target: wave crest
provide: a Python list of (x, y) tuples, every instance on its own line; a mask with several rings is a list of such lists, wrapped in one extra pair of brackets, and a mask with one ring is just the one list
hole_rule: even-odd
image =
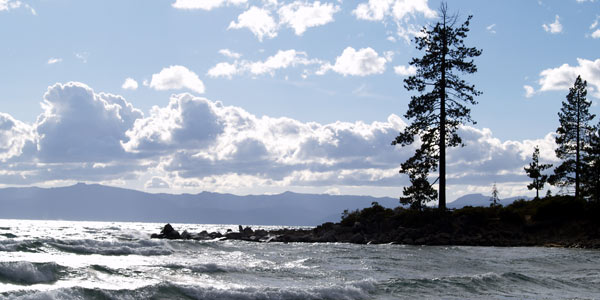
[(0, 282), (27, 285), (42, 283), (51, 283), (57, 281), (65, 270), (67, 268), (54, 263), (34, 263), (23, 261), (13, 261), (11, 262), (0, 262)]

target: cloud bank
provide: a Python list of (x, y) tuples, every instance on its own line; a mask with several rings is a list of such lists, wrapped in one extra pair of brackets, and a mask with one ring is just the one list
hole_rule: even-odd
[[(409, 183), (405, 177), (398, 174), (399, 164), (412, 155), (413, 147), (394, 147), (389, 144), (406, 125), (399, 116), (392, 114), (385, 120), (371, 123), (357, 122), (338, 122), (327, 124), (300, 121), (283, 117), (256, 116), (241, 108), (185, 93), (172, 96), (164, 107), (156, 106), (146, 116), (121, 96), (96, 92), (81, 82), (51, 85), (43, 96), (42, 111), (32, 125), (16, 120), (8, 114), (0, 113), (0, 182), (11, 185), (46, 184), (75, 181), (138, 183), (141, 189), (175, 189), (185, 191), (205, 190), (227, 192), (262, 190), (282, 191), (308, 187), (320, 191), (372, 191), (389, 189), (399, 193), (401, 187)], [(490, 130), (464, 126), (459, 129), (467, 147), (450, 149), (448, 153), (448, 178), (450, 186), (467, 190), (488, 189), (493, 182), (520, 185), (514, 193), (523, 193), (527, 179), (521, 168), (526, 165), (535, 145), (540, 145), (542, 161), (555, 161), (553, 133), (536, 140), (514, 141), (499, 141)]]

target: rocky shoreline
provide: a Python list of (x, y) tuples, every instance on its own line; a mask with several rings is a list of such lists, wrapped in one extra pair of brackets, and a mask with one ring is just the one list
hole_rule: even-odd
[(190, 233), (185, 230), (180, 234), (168, 223), (159, 234), (153, 234), (152, 238), (205, 240), (214, 239), (240, 240), (258, 242), (298, 242), (313, 243), (332, 242), (362, 244), (448, 245), (481, 246), (540, 246), (600, 249), (600, 202), (590, 202), (570, 196), (554, 196), (529, 201), (519, 200), (505, 207), (500, 206), (484, 207), (466, 207), (454, 210), (442, 210), (431, 208), (416, 210), (399, 207), (392, 209), (383, 207), (376, 202), (370, 207), (360, 210), (343, 212), (340, 222), (336, 223), (327, 222), (312, 229), (281, 229), (268, 231), (239, 226), (238, 231), (229, 231), (224, 234), (213, 232)]
[(596, 237), (585, 234), (570, 234), (568, 227), (563, 232), (552, 230), (547, 230), (534, 226), (517, 230), (481, 228), (472, 228), (468, 230), (450, 231), (433, 231), (434, 227), (411, 228), (399, 227), (391, 231), (371, 232), (359, 223), (352, 226), (344, 226), (338, 223), (326, 223), (311, 229), (283, 229), (267, 231), (262, 229), (254, 230), (250, 227), (244, 227), (240, 225), (238, 231), (229, 231), (225, 233), (203, 231), (198, 233), (190, 233), (185, 230), (181, 233), (174, 229), (170, 224), (166, 224), (160, 234), (152, 234), (150, 238), (182, 240), (237, 240), (255, 242), (312, 243), (327, 243), (380, 244), (433, 245), (490, 246), (510, 247), (519, 246), (534, 246), (580, 248), (600, 249), (600, 238), (597, 237), (599, 232), (593, 233)]

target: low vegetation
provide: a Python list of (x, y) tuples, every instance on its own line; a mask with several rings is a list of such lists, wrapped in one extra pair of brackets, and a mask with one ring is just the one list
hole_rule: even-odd
[(599, 248), (600, 244), (600, 203), (587, 201), (571, 196), (550, 196), (529, 201), (518, 200), (508, 206), (474, 207), (469, 206), (454, 210), (442, 210), (431, 208), (419, 210), (398, 207), (394, 209), (385, 208), (374, 202), (370, 208), (343, 213), (341, 221), (337, 224), (324, 224), (316, 228), (315, 231), (325, 231), (335, 228), (336, 236), (344, 239), (344, 233), (360, 234), (364, 241), (377, 243), (394, 242), (406, 244), (455, 245), (483, 245), (508, 246), (544, 245)]

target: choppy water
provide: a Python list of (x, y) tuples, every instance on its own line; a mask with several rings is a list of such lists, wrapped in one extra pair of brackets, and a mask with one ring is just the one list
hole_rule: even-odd
[[(600, 251), (575, 249), (544, 248), (444, 247), (383, 245), (249, 243), (240, 241), (179, 241), (149, 240), (149, 234), (158, 232), (163, 224), (0, 220), (0, 299), (423, 299), (600, 299)], [(224, 231), (238, 226), (173, 224), (176, 229)]]

